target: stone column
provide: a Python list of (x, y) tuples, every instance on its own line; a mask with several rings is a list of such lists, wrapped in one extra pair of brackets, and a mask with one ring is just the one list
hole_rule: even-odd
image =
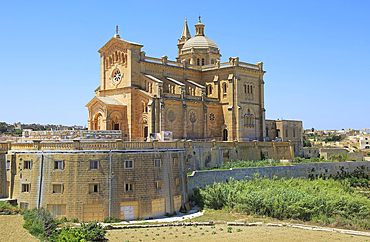
[(187, 116), (187, 106), (185, 102), (184, 101), (182, 106), (183, 108), (183, 138), (186, 139), (187, 139), (187, 119), (188, 121)]

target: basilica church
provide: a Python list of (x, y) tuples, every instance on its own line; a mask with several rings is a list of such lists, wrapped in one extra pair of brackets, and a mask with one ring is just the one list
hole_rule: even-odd
[[(142, 50), (143, 45), (121, 39), (117, 30), (115, 35), (99, 50), (101, 58), (101, 70), (100, 85), (95, 91), (95, 96), (86, 106), (89, 111), (88, 126), (89, 130), (121, 130), (124, 141), (146, 141), (151, 133), (160, 133), (164, 131), (171, 131), (174, 139), (211, 140), (215, 139), (221, 141), (250, 141), (254, 140), (265, 141), (275, 139), (278, 134), (286, 134), (285, 130), (278, 130), (273, 122), (266, 125), (264, 102), (264, 71), (262, 62), (254, 64), (241, 62), (238, 57), (230, 57), (228, 62), (220, 62), (221, 54), (220, 50), (214, 41), (205, 35), (205, 25), (200, 20), (195, 26), (195, 35), (192, 37), (186, 20), (181, 36), (177, 43), (178, 53), (175, 61), (170, 61), (166, 55), (159, 58), (148, 57)], [(300, 133), (302, 128), (298, 124), (296, 134)]]

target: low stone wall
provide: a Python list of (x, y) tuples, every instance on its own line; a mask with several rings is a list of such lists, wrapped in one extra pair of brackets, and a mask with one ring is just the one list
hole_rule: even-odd
[(306, 163), (296, 164), (289, 166), (260, 167), (246, 168), (237, 168), (226, 170), (196, 171), (194, 171), (191, 175), (187, 176), (188, 193), (191, 194), (193, 189), (199, 187), (204, 187), (208, 185), (213, 185), (213, 183), (225, 182), (230, 180), (230, 178), (234, 178), (236, 180), (249, 180), (253, 178), (254, 174), (259, 174), (259, 177), (265, 177), (271, 179), (275, 176), (279, 179), (284, 178), (288, 179), (293, 178), (301, 178), (306, 179), (310, 176), (323, 176), (327, 177), (341, 172), (342, 171), (351, 172), (358, 168), (364, 166), (366, 174), (370, 174), (370, 162), (335, 162), (313, 163)]

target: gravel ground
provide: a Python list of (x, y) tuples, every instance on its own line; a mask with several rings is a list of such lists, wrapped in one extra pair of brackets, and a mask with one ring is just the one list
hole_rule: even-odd
[[(194, 227), (188, 226), (184, 228), (182, 227), (171, 227), (149, 228), (134, 229), (114, 230), (108, 230), (106, 237), (110, 242), (127, 241), (154, 241), (168, 241), (210, 241), (215, 242), (234, 241), (263, 241), (267, 242), (272, 241), (296, 242), (319, 241), (344, 241), (349, 242), (366, 241), (370, 241), (370, 237), (343, 234), (336, 232), (314, 231), (288, 227), (251, 226), (232, 226), (232, 233), (227, 232), (228, 225), (216, 225), (214, 227), (208, 226), (202, 226)], [(236, 232), (239, 228), (243, 231)]]
[(0, 241), (3, 242), (36, 242), (40, 242), (40, 241), (32, 236), (27, 230), (22, 227), (24, 223), (23, 217), (20, 215), (0, 215)]
[[(232, 226), (232, 233), (227, 232), (229, 226), (216, 224), (215, 226), (199, 226), (195, 227), (191, 226), (181, 227), (168, 227), (150, 228), (115, 230), (108, 230), (106, 236), (109, 242), (122, 241), (154, 241), (170, 241), (209, 241), (216, 242), (231, 241), (235, 242), (240, 241), (282, 241), (287, 242), (328, 241), (344, 241), (349, 242), (366, 241), (370, 241), (370, 237), (343, 234), (336, 232), (314, 231), (288, 227), (252, 226)], [(0, 218), (1, 231), (0, 229), (0, 242), (11, 242), (27, 242), (40, 241), (31, 235), (22, 226), (24, 222), (22, 216), (18, 215), (2, 215)], [(242, 231), (237, 232), (238, 228)]]

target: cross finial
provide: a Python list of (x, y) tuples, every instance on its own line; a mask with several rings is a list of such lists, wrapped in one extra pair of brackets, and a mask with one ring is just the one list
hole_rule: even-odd
[(186, 16), (185, 21), (187, 21), (187, 17)]
[(116, 34), (118, 34), (118, 25), (116, 25)]
[(199, 14), (199, 23), (201, 23), (201, 16)]

